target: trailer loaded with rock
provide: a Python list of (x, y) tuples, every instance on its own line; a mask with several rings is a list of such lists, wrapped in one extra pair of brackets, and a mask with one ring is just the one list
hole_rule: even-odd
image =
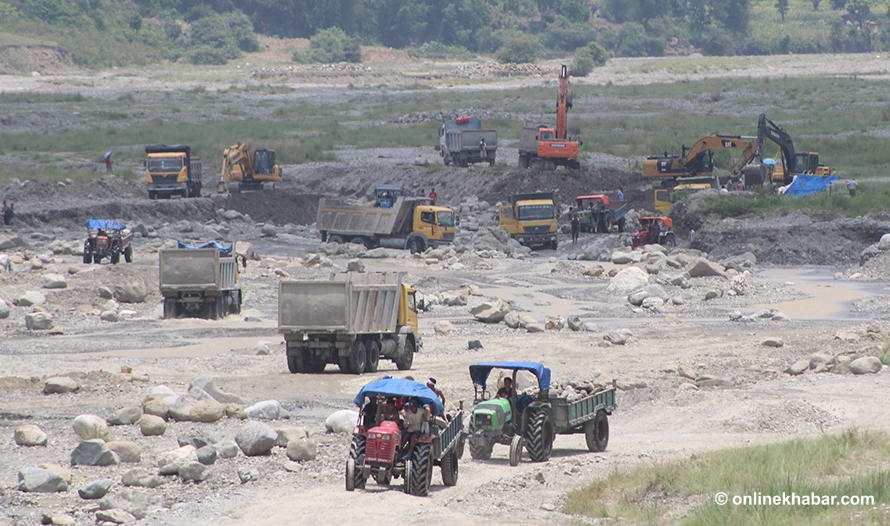
[(354, 374), (377, 371), (380, 357), (392, 360), (401, 371), (411, 369), (415, 350), (423, 346), (419, 331), (414, 289), (402, 281), (404, 273), (389, 272), (371, 273), (351, 273), (331, 274), (330, 280), (286, 280), (279, 283), (279, 312), (278, 329), (285, 337), (288, 368), (291, 373), (321, 373), (328, 363), (338, 364), (341, 371)]
[[(555, 434), (585, 433), (588, 449), (593, 452), (606, 451), (609, 435), (608, 417), (615, 408), (615, 387), (593, 386), (582, 391), (566, 390), (563, 397), (550, 397), (550, 369), (537, 362), (483, 362), (469, 367), (475, 394), (475, 405), (467, 431), (472, 459), (485, 460), (490, 459), (495, 444), (510, 445), (509, 460), (511, 466), (518, 465), (524, 447), (533, 462), (543, 462), (550, 458)], [(513, 388), (502, 392), (502, 396), (491, 397), (487, 389), (488, 378), (493, 369), (503, 369), (511, 372), (510, 380)], [(536, 394), (519, 393), (518, 381), (520, 371), (528, 372), (537, 379)]]
[[(438, 395), (424, 384), (412, 380), (387, 378), (368, 383), (356, 396), (354, 403), (362, 409), (354, 431), (345, 473), (347, 491), (365, 487), (367, 479), (372, 475), (379, 484), (388, 485), (393, 478), (404, 478), (404, 493), (420, 496), (428, 495), (434, 467), (439, 465), (445, 486), (456, 486), (458, 478), (458, 463), (463, 451), (463, 414), (459, 411), (445, 419), (443, 404)], [(413, 448), (408, 437), (397, 422), (385, 419), (383, 413), (386, 400), (397, 398), (413, 402), (430, 409), (428, 427), (415, 438)]]
[(160, 291), (164, 299), (164, 319), (191, 316), (214, 319), (241, 312), (242, 294), (239, 278), (238, 258), (244, 266), (247, 260), (236, 254), (234, 243), (226, 247), (215, 242), (206, 243), (200, 246), (190, 246), (179, 241), (179, 248), (159, 250), (159, 275)]

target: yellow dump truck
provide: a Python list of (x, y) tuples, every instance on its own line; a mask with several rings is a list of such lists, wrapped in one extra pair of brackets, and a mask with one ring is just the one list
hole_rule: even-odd
[(177, 145), (173, 146), (163, 144), (159, 145), (149, 145), (144, 148), (148, 158), (145, 163), (148, 193), (149, 199), (168, 198), (178, 195), (184, 198), (201, 196), (202, 178), (202, 166), (200, 157), (191, 157), (191, 147), (187, 145)]
[(538, 193), (518, 194), (511, 196), (511, 204), (499, 207), (499, 226), (505, 230), (522, 245), (530, 247), (542, 246), (548, 248), (557, 249), (558, 243), (558, 235), (556, 225), (555, 207), (553, 201), (553, 192), (536, 192)]
[(423, 252), (429, 247), (436, 248), (444, 244), (450, 244), (454, 241), (455, 229), (455, 217), (453, 211), (448, 208), (430, 205), (430, 198), (415, 198), (400, 196), (391, 207), (359, 206), (352, 205), (341, 199), (322, 198), (319, 203), (317, 217), (317, 228), (321, 235), (321, 241), (343, 243), (348, 242), (361, 244), (368, 248), (383, 247), (401, 249), (409, 249), (412, 253)]
[(380, 357), (392, 360), (399, 370), (408, 370), (412, 367), (414, 352), (423, 345), (418, 330), (418, 321), (414, 289), (401, 281), (405, 273), (348, 273), (332, 274), (329, 280), (286, 280), (279, 283), (279, 332), (284, 335), (288, 367), (290, 373), (321, 373), (329, 362), (337, 364), (342, 372), (354, 374), (377, 371)]

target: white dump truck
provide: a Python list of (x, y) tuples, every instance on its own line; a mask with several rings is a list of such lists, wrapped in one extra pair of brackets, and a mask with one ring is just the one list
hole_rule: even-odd
[(415, 350), (423, 345), (418, 330), (418, 320), (414, 288), (402, 282), (404, 273), (387, 272), (383, 273), (347, 273), (333, 274), (328, 280), (284, 280), (279, 283), (279, 331), (285, 337), (288, 368), (291, 373), (321, 373), (329, 363), (337, 364), (343, 372), (354, 374), (376, 371), (381, 357), (392, 360), (401, 371), (411, 369)]
[(159, 287), (164, 300), (164, 319), (188, 316), (216, 319), (227, 315), (241, 313), (242, 293), (239, 278), (238, 260), (245, 261), (242, 256), (236, 255), (234, 244), (226, 247), (214, 242), (195, 247), (189, 246), (180, 242), (178, 249), (164, 249), (159, 252)]

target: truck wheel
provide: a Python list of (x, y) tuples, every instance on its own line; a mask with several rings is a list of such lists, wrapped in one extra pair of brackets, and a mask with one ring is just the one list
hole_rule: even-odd
[[(353, 460), (353, 468), (352, 473), (353, 487), (361, 489), (365, 487), (365, 480), (363, 474), (363, 468), (365, 461), (366, 441), (366, 437), (359, 435), (353, 435), (353, 440), (350, 449), (349, 460)], [(347, 482), (349, 476), (349, 472), (347, 472)]]
[(365, 238), (358, 236), (351, 238), (350, 243), (362, 245), (365, 249), (369, 248), (367, 240)]
[(306, 372), (313, 374), (318, 374), (323, 373), (326, 367), (327, 363), (323, 360), (310, 358), (304, 354), (304, 362), (306, 365)]
[(112, 246), (112, 250), (110, 258), (111, 263), (114, 265), (118, 264), (120, 260), (121, 253), (120, 242), (115, 242)]
[(605, 451), (608, 444), (609, 436), (609, 427), (607, 414), (604, 410), (600, 409), (593, 420), (586, 423), (584, 428), (586, 441), (589, 451), (594, 452), (601, 452)]
[(190, 193), (188, 185), (186, 188), (181, 191), (181, 194), (182, 198), (186, 198), (190, 197)]
[(302, 357), (302, 350), (299, 350), (297, 355), (287, 355), (287, 359), (288, 369), (290, 373), (294, 374), (301, 373), (305, 372)]
[(235, 314), (240, 314), (241, 310), (242, 302), (242, 298), (241, 291), (240, 290), (233, 292), (232, 313)]
[(523, 438), (519, 435), (515, 435), (511, 442), (509, 453), (509, 462), (511, 466), (516, 466), (520, 463), (523, 445)]
[(199, 181), (196, 185), (195, 197), (201, 197), (201, 193), (202, 183)]
[(495, 161), (496, 160), (492, 159), (487, 162), (489, 162), (489, 166), (491, 167), (495, 165)]
[(445, 166), (449, 166), (451, 163), (451, 161), (450, 156), (444, 155), (443, 153), (443, 162)]
[(414, 344), (412, 340), (408, 339), (407, 338), (403, 352), (402, 357), (396, 360), (396, 365), (399, 370), (409, 370), (413, 364), (414, 348)]
[(376, 340), (372, 340), (366, 344), (367, 354), (367, 363), (366, 368), (367, 372), (376, 372), (379, 366), (380, 352), (380, 342)]
[(148, 196), (150, 200), (153, 200), (157, 199), (157, 193), (152, 191), (148, 191)]
[(526, 447), (533, 462), (540, 462), (547, 461), (550, 457), (552, 450), (552, 444), (554, 437), (553, 425), (548, 410), (538, 410), (532, 415), (526, 439)]
[(621, 218), (618, 222), (618, 231), (622, 233), (625, 232), (626, 228), (626, 220), (625, 218)]
[(92, 261), (92, 255), (89, 251), (84, 251), (83, 256), (83, 263), (86, 264), (90, 264)]
[(468, 438), (470, 449), (471, 458), (475, 460), (488, 460), (491, 456), (494, 444), (484, 439), (477, 438), (475, 435), (475, 427), (471, 424), (469, 428), (469, 438)]
[(126, 249), (124, 251), (125, 261), (128, 263), (132, 263), (133, 259), (133, 250), (132, 245), (128, 245)]
[(211, 302), (205, 302), (206, 318), (212, 320), (217, 320), (219, 317), (219, 306), (220, 302), (219, 300)]
[(343, 244), (344, 242), (343, 238), (341, 236), (337, 235), (333, 235), (328, 237), (328, 243), (334, 243)]
[(440, 466), (442, 474), (442, 478), (444, 486), (456, 486), (458, 479), (458, 456), (456, 453), (456, 446), (454, 446), (442, 460)]
[(412, 495), (419, 496), (424, 496), (428, 495), (432, 475), (431, 448), (429, 443), (417, 443), (414, 448), (410, 464), (409, 472), (406, 482), (406, 492)]
[(410, 253), (413, 254), (420, 253), (424, 251), (423, 243), (421, 239), (417, 238), (413, 238), (408, 241), (408, 245), (407, 247)]
[(172, 319), (177, 317), (176, 301), (172, 299), (165, 299), (163, 307), (163, 315), (164, 319)]
[(367, 352), (364, 343), (360, 340), (356, 340), (352, 347), (348, 362), (349, 370), (350, 373), (359, 375), (365, 372), (367, 361)]
[(552, 240), (550, 244), (550, 248), (554, 250), (557, 250), (558, 246), (558, 240)]

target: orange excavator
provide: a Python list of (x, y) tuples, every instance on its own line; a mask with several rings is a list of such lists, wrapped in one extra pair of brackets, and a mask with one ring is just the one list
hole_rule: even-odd
[(574, 169), (580, 169), (578, 158), (581, 142), (577, 140), (570, 140), (567, 136), (567, 110), (572, 108), (572, 93), (568, 88), (568, 74), (566, 65), (562, 65), (557, 102), (557, 122), (555, 130), (552, 126), (534, 123), (525, 123), (522, 129), (519, 146), (519, 163), (521, 168), (528, 168), (533, 163), (542, 162), (544, 169), (553, 169), (557, 166), (564, 166)]

